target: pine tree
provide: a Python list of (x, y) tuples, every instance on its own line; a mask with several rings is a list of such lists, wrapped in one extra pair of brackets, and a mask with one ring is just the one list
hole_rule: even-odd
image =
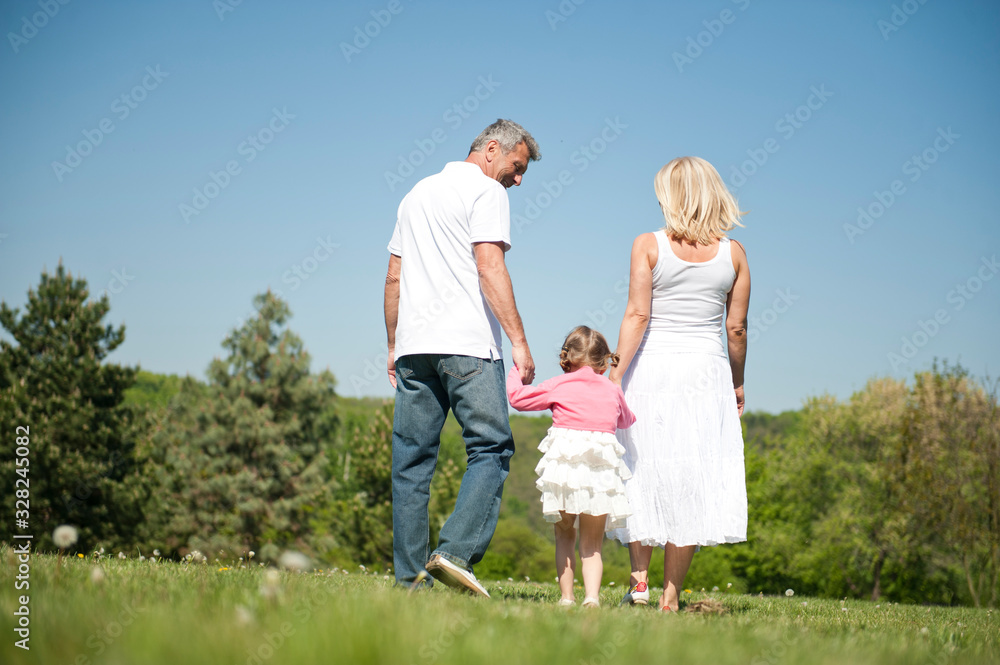
[[(54, 275), (43, 272), (37, 290), (30, 290), (24, 314), (0, 302), (0, 323), (14, 341), (0, 340), (0, 431), (12, 449), (17, 426), (29, 428), (28, 472), (16, 475), (14, 455), (5, 455), (0, 465), (3, 487), (13, 488), (15, 479), (26, 475), (29, 485), (29, 521), (35, 549), (52, 549), (51, 534), (55, 526), (65, 523), (76, 526), (80, 531), (79, 550), (103, 544), (125, 546), (134, 542), (134, 527), (140, 522), (143, 486), (135, 454), (135, 441), (140, 434), (141, 415), (123, 405), (124, 393), (134, 382), (137, 369), (101, 362), (124, 341), (126, 329), (100, 323), (110, 309), (107, 296), (89, 302), (86, 280), (73, 278), (60, 263)], [(25, 533), (24, 529), (9, 528), (5, 533)], [(3, 522), (9, 524), (14, 515), (8, 511)]]
[(227, 336), (223, 343), (228, 357), (214, 360), (208, 370), (208, 387), (187, 379), (171, 405), (171, 417), (154, 436), (154, 463), (158, 476), (158, 489), (153, 498), (158, 517), (151, 522), (151, 536), (167, 550), (183, 554), (191, 548), (216, 555), (220, 550), (233, 556), (254, 548), (265, 558), (275, 556), (282, 547), (309, 548), (311, 514), (326, 503), (329, 493), (324, 472), (327, 465), (324, 450), (336, 431), (334, 377), (327, 371), (310, 375), (310, 358), (298, 336), (282, 328), (291, 315), (287, 304), (269, 292), (255, 297), (257, 315)]

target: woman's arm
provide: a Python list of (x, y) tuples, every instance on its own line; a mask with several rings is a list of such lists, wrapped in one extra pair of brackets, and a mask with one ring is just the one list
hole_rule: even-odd
[(732, 241), (732, 256), (736, 277), (732, 288), (727, 298), (727, 307), (726, 328), (728, 343), (728, 350), (739, 415), (743, 414), (745, 402), (744, 385), (744, 372), (747, 349), (747, 321), (750, 293), (750, 274), (745, 250), (740, 242)]
[(652, 270), (658, 260), (658, 246), (654, 233), (646, 233), (637, 237), (633, 244), (630, 263), (630, 277), (628, 301), (618, 337), (617, 353), (620, 357), (618, 365), (610, 370), (609, 379), (620, 386), (622, 377), (629, 366), (641, 342), (649, 321), (652, 295)]

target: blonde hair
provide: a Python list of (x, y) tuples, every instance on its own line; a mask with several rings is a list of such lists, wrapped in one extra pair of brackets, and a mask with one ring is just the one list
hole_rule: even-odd
[(743, 226), (740, 222), (741, 213), (733, 195), (729, 192), (717, 171), (708, 161), (697, 157), (686, 156), (674, 159), (660, 169), (654, 180), (654, 188), (666, 221), (665, 230), (674, 238), (709, 246), (736, 226)]
[(560, 353), (560, 365), (564, 372), (570, 372), (585, 366), (589, 366), (597, 372), (602, 373), (606, 370), (609, 364), (613, 367), (618, 366), (619, 358), (617, 353), (612, 353), (605, 338), (601, 333), (586, 326), (578, 326), (571, 331), (565, 340)]

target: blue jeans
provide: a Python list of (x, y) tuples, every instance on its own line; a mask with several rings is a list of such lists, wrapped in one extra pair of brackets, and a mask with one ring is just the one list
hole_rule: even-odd
[[(482, 559), (494, 533), (498, 519), (504, 482), (509, 472), (509, 460), (514, 452), (514, 443), (509, 425), (503, 361), (456, 355), (419, 354), (400, 357), (396, 362), (397, 383), (394, 416), (392, 450), (393, 532), (394, 569), (397, 584), (411, 584), (434, 553), (468, 570)], [(437, 462), (441, 432), (450, 407), (461, 427), (468, 460), (454, 510), (440, 531), (438, 547), (433, 553), (429, 551), (429, 488)]]

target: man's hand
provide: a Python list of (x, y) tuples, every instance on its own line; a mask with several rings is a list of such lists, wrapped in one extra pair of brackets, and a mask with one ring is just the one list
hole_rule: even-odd
[(528, 345), (516, 345), (512, 346), (512, 358), (515, 365), (518, 368), (523, 385), (528, 385), (533, 382), (535, 371), (535, 366)]
[(397, 386), (396, 373), (394, 359), (394, 347), (388, 347), (388, 355), (387, 368), (389, 381), (394, 390)]
[(744, 410), (745, 402), (744, 387), (739, 385), (735, 390), (738, 412), (739, 416), (742, 417)]

